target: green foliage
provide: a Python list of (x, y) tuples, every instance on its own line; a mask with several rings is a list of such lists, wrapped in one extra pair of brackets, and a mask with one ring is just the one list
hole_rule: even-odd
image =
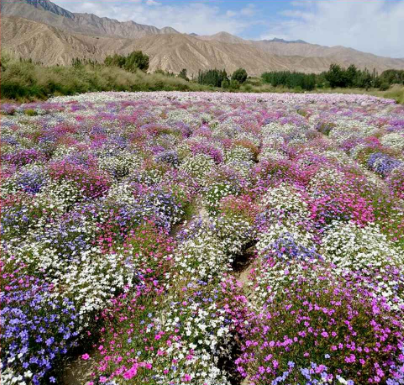
[[(51, 96), (64, 95), (71, 95), (88, 92), (113, 91), (211, 91), (220, 89), (230, 91), (240, 92), (285, 92), (287, 88), (293, 92), (300, 92), (312, 90), (314, 78), (314, 89), (325, 93), (331, 84), (326, 80), (327, 71), (320, 74), (306, 74), (287, 72), (268, 72), (263, 74), (261, 78), (248, 78), (242, 85), (234, 79), (230, 81), (226, 71), (214, 70), (199, 72), (197, 79), (188, 81), (181, 76), (186, 75), (185, 68), (179, 75), (159, 69), (152, 74), (147, 74), (142, 71), (131, 72), (125, 70), (121, 55), (110, 56), (106, 61), (107, 65), (84, 59), (74, 59), (71, 66), (46, 66), (28, 60), (16, 59), (7, 53), (3, 51), (1, 55), (1, 99), (31, 100), (46, 99)], [(347, 81), (356, 88), (355, 92), (361, 92), (360, 88), (366, 89), (367, 93), (388, 98), (393, 98), (398, 102), (404, 104), (404, 87), (396, 84), (401, 81), (404, 71), (392, 70), (385, 71), (379, 76), (374, 72), (358, 70), (351, 66), (346, 71), (355, 81)], [(337, 92), (352, 92), (352, 88), (341, 88)], [(367, 90), (370, 87), (376, 87), (380, 90)], [(121, 63), (121, 68), (113, 63)]]
[(329, 71), (325, 74), (326, 79), (329, 83), (332, 88), (339, 87), (345, 87), (346, 83), (346, 79), (345, 78), (343, 69), (338, 65), (336, 64), (331, 64), (330, 67)]
[(221, 88), (225, 89), (229, 89), (230, 87), (230, 83), (229, 79), (225, 78), (227, 79), (223, 79), (221, 84)]
[(372, 87), (380, 87), (380, 80), (375, 70), (371, 73), (366, 69), (362, 70), (358, 69), (353, 65), (350, 65), (347, 70), (343, 68), (336, 64), (331, 64), (329, 71), (324, 74), (325, 77), (332, 89), (338, 87), (344, 88), (355, 87), (368, 89)]
[(241, 68), (238, 68), (232, 75), (231, 80), (235, 80), (242, 84), (247, 80), (248, 75), (245, 69)]
[(238, 80), (234, 79), (231, 79), (229, 88), (233, 90), (238, 90), (240, 88), (240, 84)]
[(142, 53), (142, 51), (137, 51), (133, 52), (125, 58), (125, 63), (124, 68), (128, 71), (134, 72), (138, 69), (139, 69), (143, 71), (147, 71), (149, 67), (149, 57), (145, 54)]
[(126, 56), (114, 54), (113, 56), (107, 56), (104, 61), (104, 64), (108, 66), (113, 66), (123, 68), (128, 71), (133, 72), (137, 70), (147, 71), (149, 67), (149, 57), (141, 51), (135, 51)]
[(307, 74), (295, 72), (285, 71), (280, 72), (266, 72), (261, 75), (263, 82), (270, 84), (276, 87), (279, 86), (284, 86), (288, 88), (297, 89), (306, 90), (313, 90), (316, 85), (316, 74)]
[(381, 91), (387, 91), (390, 87), (390, 85), (386, 82), (384, 82), (380, 84), (379, 89)]
[(27, 109), (24, 111), (25, 115), (30, 116), (36, 116), (37, 114), (37, 112), (35, 110), (31, 109)]
[(226, 71), (224, 70), (210, 69), (212, 70), (202, 71), (200, 70), (198, 74), (197, 83), (217, 87), (221, 87), (223, 81), (228, 80), (228, 76)]
[(165, 71), (161, 69), (156, 69), (158, 70), (155, 70), (154, 74), (162, 75), (164, 76), (171, 77), (175, 77), (175, 74), (174, 73), (169, 71)]
[(183, 79), (187, 81), (189, 81), (189, 78), (187, 76), (187, 69), (183, 68), (185, 69), (182, 69), (178, 75), (178, 77)]
[(166, 73), (147, 74), (142, 71), (130, 72), (116, 66), (109, 66), (76, 59), (73, 66), (52, 66), (48, 67), (23, 60), (16, 60), (3, 56), (1, 62), (2, 69), (1, 78), (1, 99), (33, 100), (44, 99), (59, 95), (71, 95), (88, 92), (113, 91), (156, 91), (160, 90), (171, 91), (195, 91), (212, 90), (209, 87), (193, 83)]
[(383, 83), (390, 85), (392, 81), (400, 81), (400, 71), (390, 70), (393, 72), (387, 72), (384, 77), (378, 75), (376, 71), (370, 72), (366, 69), (362, 70), (358, 69), (355, 65), (351, 65), (346, 69), (337, 64), (331, 64), (329, 70), (320, 74), (307, 74), (287, 71), (275, 72), (264, 72), (261, 77), (263, 82), (271, 85), (275, 87), (282, 86), (292, 89), (296, 92), (306, 91), (310, 91), (316, 88), (364, 88), (366, 89), (379, 87)]
[(396, 84), (404, 84), (404, 70), (398, 70), (391, 69), (384, 71), (380, 76), (380, 81), (382, 84), (385, 83), (389, 85)]
[(11, 58), (6, 52), (2, 52), (1, 55), (0, 63), (1, 71), (5, 71), (9, 62), (11, 59)]
[(108, 66), (113, 66), (123, 68), (125, 64), (126, 60), (125, 57), (120, 55), (115, 54), (112, 56), (107, 56), (104, 61), (104, 64)]

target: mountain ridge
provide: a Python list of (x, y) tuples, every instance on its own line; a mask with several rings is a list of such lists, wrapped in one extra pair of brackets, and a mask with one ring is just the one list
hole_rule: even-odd
[(246, 40), (224, 31), (212, 35), (183, 34), (170, 27), (159, 28), (130, 21), (122, 22), (112, 19), (91, 14), (73, 13), (47, 0), (1, 0), (2, 22), (2, 34), (1, 38), (3, 46), (17, 56), (42, 62), (46, 65), (69, 64), (76, 58), (103, 61), (107, 55), (117, 54), (127, 54), (134, 50), (141, 50), (150, 56), (150, 71), (161, 69), (177, 73), (186, 68), (189, 74), (197, 74), (198, 71), (213, 68), (225, 68), (229, 73), (242, 66), (251, 75), (259, 75), (265, 71), (276, 71), (283, 70), (318, 73), (328, 69), (330, 64), (335, 63), (345, 66), (355, 64), (358, 68), (382, 71), (388, 69), (404, 69), (404, 59), (386, 58), (340, 46), (327, 47), (300, 41), (287, 41), (275, 38), (270, 40)]
[(65, 30), (71, 33), (78, 33), (99, 36), (105, 36), (127, 38), (139, 38), (147, 35), (162, 34), (168, 33), (171, 34), (180, 32), (168, 26), (160, 29), (156, 27), (137, 23), (133, 21), (122, 22), (108, 17), (100, 17), (96, 15), (88, 13), (74, 13), (66, 10), (47, 0), (1, 0), (1, 10), (2, 16), (15, 16), (24, 18), (53, 26), (57, 28)]

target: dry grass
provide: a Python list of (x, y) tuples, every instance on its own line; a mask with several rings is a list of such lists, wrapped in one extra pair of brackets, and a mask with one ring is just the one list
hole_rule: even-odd
[(328, 93), (333, 93), (356, 94), (364, 94), (396, 100), (399, 104), (404, 104), (404, 86), (400, 85), (393, 85), (391, 88), (385, 91), (381, 91), (377, 89), (372, 89), (368, 90), (357, 88), (340, 88), (321, 90), (317, 90), (313, 92)]

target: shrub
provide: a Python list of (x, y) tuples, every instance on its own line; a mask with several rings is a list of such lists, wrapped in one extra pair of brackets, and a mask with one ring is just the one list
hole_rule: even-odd
[(390, 87), (390, 86), (387, 82), (383, 82), (379, 87), (379, 90), (382, 91), (387, 91)]
[(231, 80), (235, 80), (239, 82), (239, 84), (243, 84), (247, 79), (248, 75), (245, 69), (241, 68), (240, 68), (233, 72), (233, 73), (231, 77)]
[(234, 79), (231, 79), (230, 83), (229, 88), (233, 90), (238, 90), (240, 88), (240, 84), (238, 80)]
[(103, 62), (108, 66), (116, 66), (124, 69), (128, 71), (133, 72), (139, 69), (143, 71), (147, 71), (149, 64), (149, 57), (141, 51), (135, 51), (126, 56), (118, 55), (116, 54), (112, 56), (107, 56)]

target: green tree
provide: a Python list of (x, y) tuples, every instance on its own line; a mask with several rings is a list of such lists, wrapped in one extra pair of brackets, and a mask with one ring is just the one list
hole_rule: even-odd
[(230, 82), (228, 78), (226, 78), (222, 80), (221, 84), (221, 88), (226, 89), (230, 88)]
[(224, 81), (228, 78), (227, 74), (225, 70), (220, 70), (215, 69), (211, 70), (203, 71), (200, 70), (198, 74), (198, 78), (197, 79), (198, 83), (208, 85), (215, 87), (221, 87), (223, 81)]
[(325, 76), (331, 87), (331, 88), (340, 87), (345, 87), (346, 85), (345, 71), (337, 64), (331, 64), (329, 70), (326, 74)]
[(382, 83), (386, 83), (390, 85), (395, 84), (404, 84), (404, 70), (400, 70), (388, 69), (390, 70), (385, 70), (380, 76), (380, 82)]
[(135, 72), (138, 68), (139, 69), (146, 72), (148, 70), (149, 66), (149, 59), (148, 55), (142, 53), (142, 51), (134, 51), (125, 58), (125, 62), (124, 67), (127, 71)]
[(352, 87), (356, 85), (357, 83), (357, 79), (359, 72), (355, 65), (350, 65), (346, 71), (345, 72), (345, 86), (348, 87)]
[(232, 75), (231, 80), (235, 80), (239, 82), (240, 84), (244, 83), (247, 79), (248, 75), (245, 69), (241, 68), (240, 68), (235, 71), (234, 71)]
[(146, 72), (149, 66), (149, 57), (141, 51), (135, 51), (126, 56), (115, 54), (111, 56), (107, 56), (104, 61), (104, 64), (108, 66), (113, 66), (123, 68), (128, 71), (134, 72), (138, 69)]
[(178, 77), (183, 79), (187, 81), (189, 81), (189, 78), (187, 76), (187, 69), (183, 68), (185, 69), (182, 69), (178, 75)]
[(108, 66), (113, 66), (122, 68), (125, 64), (125, 60), (126, 60), (125, 56), (115, 54), (112, 56), (107, 56), (104, 61), (104, 64)]

